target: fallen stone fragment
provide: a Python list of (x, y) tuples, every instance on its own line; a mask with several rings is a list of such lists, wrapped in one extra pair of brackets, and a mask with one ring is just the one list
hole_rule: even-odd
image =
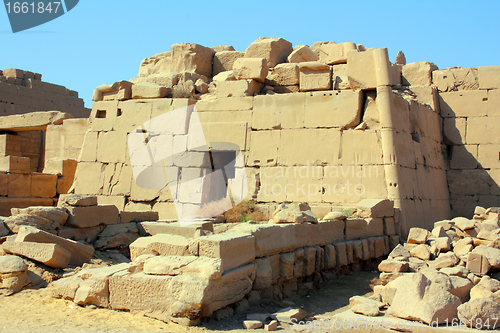
[(491, 266), (486, 256), (478, 253), (472, 253), (472, 252), (467, 255), (467, 262), (466, 267), (470, 272), (478, 275), (482, 275), (486, 274), (489, 270)]
[(441, 226), (436, 226), (431, 232), (432, 236), (437, 237), (435, 238), (442, 237), (448, 237), (447, 233), (446, 235), (446, 230)]
[(399, 318), (422, 321), (428, 324), (434, 322), (441, 324), (452, 320), (457, 317), (457, 308), (461, 303), (460, 299), (438, 284), (432, 282), (423, 275), (424, 274), (416, 273), (411, 275), (399, 284), (390, 307), (388, 313)]
[(86, 245), (45, 232), (32, 227), (21, 227), (15, 241), (20, 242), (52, 243), (60, 246), (70, 252), (71, 256), (69, 264), (77, 266), (81, 266), (85, 263), (89, 262), (94, 252), (94, 248)]
[(446, 267), (452, 267), (459, 263), (459, 259), (453, 252), (449, 252), (447, 253), (441, 253), (435, 260), (431, 261), (428, 262), (429, 266), (433, 268), (438, 269)]
[(0, 220), (0, 237), (1, 237), (9, 235), (10, 231), (9, 230), (1, 219)]
[(366, 297), (358, 296), (354, 296), (349, 299), (349, 305), (352, 307), (356, 305), (362, 304), (366, 304), (374, 306), (378, 308), (379, 309), (385, 306), (385, 303), (371, 299)]
[(432, 248), (433, 245), (437, 250), (438, 250), (441, 252), (446, 252), (450, 250), (451, 250), (451, 240), (447, 235), (444, 237), (440, 237), (432, 239), (429, 242)]
[(428, 230), (420, 228), (411, 228), (409, 231), (407, 243), (412, 244), (425, 244), (430, 234)]
[(15, 255), (7, 255), (5, 256), (0, 256), (0, 274), (16, 273), (18, 272), (25, 271), (28, 269), (28, 265), (26, 264), (22, 258)]
[(364, 218), (377, 218), (390, 217), (394, 216), (394, 201), (387, 199), (363, 199), (358, 203), (356, 212), (359, 217)]
[(441, 272), (446, 274), (449, 276), (456, 276), (466, 278), (469, 273), (468, 269), (466, 267), (460, 266), (455, 266), (453, 267), (445, 267), (440, 269), (439, 272)]
[(274, 315), (278, 321), (289, 324), (292, 323), (292, 318), (294, 322), (298, 322), (310, 316), (305, 310), (301, 309), (293, 308), (289, 307), (289, 308), (282, 309), (275, 313), (274, 314)]
[(15, 242), (7, 241), (2, 244), (3, 250), (9, 253), (20, 255), (39, 262), (54, 268), (66, 268), (68, 265), (71, 257), (71, 253), (57, 244), (53, 244), (26, 242)]
[(40, 216), (22, 215), (13, 216), (4, 218), (3, 217), (3, 221), (8, 228), (14, 233), (18, 233), (22, 226), (31, 226), (45, 231), (54, 232), (55, 229), (60, 227), (61, 225), (58, 223), (48, 219)]
[(458, 306), (457, 310), (459, 319), (467, 324), (467, 327), (471, 327), (481, 329), (495, 329), (500, 327), (498, 320), (500, 312), (500, 303), (491, 298), (476, 298), (478, 299), (473, 299), (468, 302)]
[(471, 238), (466, 238), (460, 240), (454, 244), (454, 246), (453, 250), (456, 255), (460, 257), (461, 256), (466, 255), (473, 250), (474, 246), (472, 245), (473, 243), (473, 239)]
[(410, 255), (413, 257), (420, 258), (418, 259), (425, 260), (429, 260), (431, 255), (430, 247), (428, 245), (424, 244), (420, 244), (410, 250)]
[(12, 208), (11, 211), (12, 216), (23, 215), (38, 216), (54, 221), (59, 227), (63, 225), (66, 221), (68, 217), (68, 213), (67, 213), (66, 209), (60, 207), (40, 206), (32, 206), (24, 209), (18, 208)]
[(448, 290), (450, 293), (460, 298), (462, 303), (467, 302), (470, 298), (470, 291), (474, 286), (474, 284), (468, 279), (455, 276), (450, 276), (450, 280), (452, 285), (452, 288)]
[(136, 223), (132, 222), (130, 223), (123, 223), (107, 226), (100, 234), (95, 246), (97, 248), (109, 249), (110, 248), (124, 247), (128, 246), (139, 237), (138, 230)]
[(263, 323), (259, 321), (253, 320), (247, 320), (243, 322), (245, 329), (257, 329), (262, 327), (263, 325)]
[(498, 249), (490, 247), (484, 245), (480, 245), (480, 246), (475, 247), (472, 253), (475, 253), (480, 254), (484, 256), (488, 259), (489, 264), (491, 265), (493, 269), (497, 269), (500, 268), (500, 249)]
[(358, 304), (350, 308), (355, 313), (362, 314), (366, 316), (370, 316), (374, 317), (379, 315), (380, 313), (379, 308), (373, 305), (367, 304)]
[(409, 265), (409, 263), (407, 262), (392, 260), (385, 260), (380, 263), (378, 267), (379, 271), (384, 272), (404, 272), (408, 271)]
[(58, 203), (58, 207), (79, 206), (95, 206), (98, 204), (97, 201), (97, 196), (93, 195), (70, 194), (61, 194), (59, 197)]
[(324, 216), (323, 219), (324, 220), (343, 220), (347, 218), (347, 217), (344, 213), (340, 212), (330, 212)]
[(150, 259), (146, 260), (144, 264), (144, 273), (154, 275), (177, 275), (181, 274), (182, 268), (190, 264), (196, 260), (201, 257), (189, 256), (155, 256)]
[(434, 223), (434, 227), (441, 227), (446, 231), (450, 230), (454, 225), (455, 223), (453, 221), (449, 220), (442, 220), (444, 221), (439, 221)]
[(265, 331), (273, 331), (277, 330), (278, 326), (278, 321), (276, 320), (272, 320), (270, 323), (265, 325), (264, 328)]
[(470, 220), (466, 218), (462, 217), (457, 217), (452, 220), (454, 223), (455, 221), (455, 225), (453, 225), (463, 231), (469, 230), (474, 228), (475, 224), (475, 222), (474, 220)]
[(392, 251), (389, 255), (389, 257), (395, 258), (399, 257), (408, 258), (410, 257), (410, 252), (400, 244), (398, 244)]

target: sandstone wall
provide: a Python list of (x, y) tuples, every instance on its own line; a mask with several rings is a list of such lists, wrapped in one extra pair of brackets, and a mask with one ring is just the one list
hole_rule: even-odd
[[(403, 66), (403, 76), (407, 75), (410, 80), (406, 80), (410, 90), (420, 94), (423, 89), (432, 89), (438, 92), (436, 107), (440, 114), (443, 136), (443, 143), (447, 174), (447, 180), (453, 217), (472, 215), (476, 206), (491, 207), (499, 206), (500, 190), (499, 184), (500, 180), (500, 142), (498, 138), (498, 129), (500, 104), (499, 100), (500, 92), (500, 66), (495, 66), (475, 68), (462, 68), (458, 67), (441, 70), (430, 68), (429, 63), (416, 63)], [(415, 80), (418, 76), (427, 78), (425, 82)], [(418, 86), (423, 84), (427, 87)]]
[(41, 81), (41, 74), (15, 69), (0, 70), (0, 116), (5, 116), (17, 114), (23, 114), (36, 111), (43, 111), (56, 110), (69, 113), (78, 118), (88, 118), (90, 110), (84, 107), (84, 103), (82, 99), (78, 98), (78, 92), (70, 90), (62, 86)]

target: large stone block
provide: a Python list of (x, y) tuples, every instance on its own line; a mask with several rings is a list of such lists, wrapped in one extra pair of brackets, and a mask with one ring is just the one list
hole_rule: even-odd
[(128, 155), (127, 148), (127, 132), (108, 131), (110, 132), (100, 132), (98, 137), (97, 144), (97, 161), (104, 163), (126, 163), (126, 156)]
[(222, 262), (221, 269), (224, 272), (251, 262), (255, 259), (255, 237), (248, 235), (242, 235), (238, 233), (226, 232), (228, 233), (218, 234), (200, 238), (199, 247), (199, 255), (214, 258), (220, 258)]
[(500, 66), (487, 66), (485, 67), (477, 67), (478, 74), (479, 86), (480, 89), (496, 89), (500, 88)]
[(483, 168), (488, 169), (500, 169), (500, 144), (490, 144), (492, 145), (484, 144), (480, 144), (478, 147), (477, 160)]
[(288, 57), (293, 50), (291, 43), (281, 38), (261, 37), (249, 45), (245, 52), (245, 58), (266, 58), (268, 63), (269, 67), (275, 67), (277, 64), (286, 62)]
[(287, 86), (299, 84), (300, 80), (300, 74), (299, 65), (292, 63), (283, 63), (285, 64), (280, 64), (273, 68), (268, 74), (266, 83), (274, 86), (278, 85)]
[(494, 134), (500, 130), (500, 117), (470, 117), (467, 121), (467, 125), (466, 144), (500, 144), (500, 137)]
[(436, 86), (439, 91), (442, 92), (470, 90), (477, 90), (479, 86), (477, 74), (477, 69), (473, 68), (466, 68), (457, 67), (453, 68), (449, 68), (442, 70), (437, 70), (432, 72), (433, 85)]
[(62, 247), (56, 244), (49, 244), (30, 242), (19, 242), (7, 241), (2, 244), (2, 248), (5, 252), (23, 256), (54, 268), (66, 268), (70, 262), (71, 253)]
[(356, 44), (349, 42), (340, 43), (330, 42), (315, 42), (310, 48), (319, 56), (319, 61), (330, 65), (334, 64), (347, 63), (347, 55), (349, 51), (356, 51), (357, 49)]
[(31, 175), (31, 196), (34, 197), (44, 198), (55, 197), (56, 195), (57, 179), (59, 178), (55, 175), (47, 174), (35, 174), (37, 173)]
[(239, 97), (252, 96), (260, 92), (262, 84), (254, 80), (240, 80), (236, 81), (228, 81), (218, 82), (216, 92), (217, 96), (222, 98), (227, 97)]
[(169, 88), (152, 83), (142, 83), (138, 84), (134, 84), (132, 87), (132, 99), (140, 99), (161, 98), (166, 97), (171, 91)]
[(362, 95), (361, 91), (335, 91), (331, 92), (321, 92), (307, 93), (305, 100), (305, 117), (304, 126), (317, 128), (326, 127), (350, 128), (356, 126), (360, 123), (362, 102)]
[(364, 199), (358, 203), (357, 208), (357, 214), (361, 217), (370, 217), (374, 218), (381, 217), (390, 217), (394, 216), (394, 201), (387, 199)]
[(189, 72), (203, 75), (210, 78), (212, 74), (212, 59), (215, 52), (211, 49), (194, 43), (179, 43), (171, 46), (171, 50), (172, 64), (171, 71), (176, 73)]
[(54, 201), (50, 198), (10, 198), (0, 197), (0, 216), (10, 216), (12, 208), (26, 208), (30, 206), (54, 206)]
[(69, 215), (66, 225), (75, 227), (80, 228), (85, 228), (92, 227), (96, 226), (100, 224), (106, 224), (106, 225), (119, 223), (119, 212), (116, 206), (112, 205), (102, 205), (100, 206), (90, 206), (86, 207), (76, 206), (67, 207)]
[(486, 116), (488, 103), (488, 95), (487, 91), (481, 91), (478, 90), (474, 91), (464, 91), (440, 93), (439, 95), (440, 111), (442, 117), (477, 117)]
[(142, 254), (152, 254), (166, 256), (174, 255), (177, 256), (182, 256), (193, 255), (189, 248), (190, 246), (190, 241), (188, 238), (176, 235), (162, 234), (158, 234), (150, 237), (141, 237), (136, 240), (129, 246), (131, 258), (132, 261)]
[(71, 257), (69, 261), (70, 265), (82, 266), (84, 263), (88, 263), (94, 252), (93, 248), (77, 242), (57, 236), (41, 230), (31, 227), (21, 227), (15, 241), (18, 242), (25, 242), (46, 243), (57, 244), (71, 253)]
[(352, 89), (372, 89), (377, 87), (377, 79), (375, 63), (373, 57), (373, 52), (367, 51), (363, 52), (349, 52), (347, 56), (348, 71), (347, 75), (348, 77), (348, 81)]
[(22, 215), (39, 216), (51, 220), (55, 222), (61, 227), (66, 221), (68, 216), (66, 209), (57, 207), (34, 206), (26, 208), (12, 208), (11, 210), (12, 216)]
[(500, 116), (500, 89), (496, 89), (494, 90), (489, 90), (488, 93), (487, 114), (489, 116)]
[(239, 80), (247, 80), (252, 79), (262, 83), (268, 75), (269, 67), (265, 58), (246, 58), (240, 58), (235, 61), (232, 68), (235, 78)]
[(19, 174), (28, 174), (30, 171), (30, 160), (28, 157), (8, 156), (0, 157), (0, 172), (14, 173)]
[(139, 231), (149, 235), (164, 234), (169, 234), (182, 236), (188, 238), (195, 238), (199, 232), (204, 230), (214, 232), (213, 223), (211, 222), (190, 223), (186, 225), (182, 225), (178, 222), (139, 222), (138, 225)]
[(384, 234), (383, 229), (383, 218), (370, 218), (368, 219), (348, 219), (345, 221), (346, 229), (346, 239), (349, 240), (359, 239), (371, 237), (381, 236)]
[(352, 165), (368, 165), (383, 164), (382, 141), (379, 133), (374, 130), (366, 130), (362, 131), (352, 130), (342, 131), (342, 145), (341, 152), (342, 150), (341, 160), (343, 166)]
[(466, 118), (443, 118), (443, 133), (444, 139), (447, 144), (459, 145), (465, 143), (466, 135)]
[(414, 85), (421, 86), (430, 86), (432, 83), (432, 72), (439, 69), (434, 63), (426, 62), (416, 62), (404, 65), (402, 69), (402, 73), (403, 85), (408, 86)]
[(300, 74), (300, 91), (323, 90), (330, 90), (332, 87), (332, 74), (330, 66), (324, 64), (319, 62), (304, 62), (299, 64)]
[(238, 59), (244, 57), (245, 53), (240, 51), (236, 51), (232, 50), (233, 51), (217, 51), (214, 55), (213, 60), (212, 77), (222, 72), (232, 70), (234, 62)]
[(306, 94), (298, 93), (297, 94), (275, 95), (257, 96), (254, 98), (253, 109), (253, 116), (251, 125), (253, 129), (300, 128), (304, 127), (304, 109)]
[[(8, 186), (9, 180), (8, 182), (9, 177), (8, 174), (4, 173), (0, 173), (0, 196), (7, 196), (8, 194)], [(0, 214), (1, 216), (1, 212)]]
[(329, 129), (292, 129), (281, 131), (281, 142), (287, 145), (281, 144), (280, 157), (280, 164), (287, 166), (300, 165), (316, 165), (325, 163), (331, 165), (337, 163), (340, 146), (340, 131)]
[(278, 152), (280, 144), (280, 132), (271, 130), (272, 131), (252, 131), (251, 133), (249, 155), (248, 159), (247, 164), (253, 166), (274, 166), (278, 164)]
[(306, 45), (298, 45), (300, 46), (296, 46), (292, 52), (288, 57), (288, 62), (291, 63), (296, 63), (314, 61), (318, 61), (319, 59), (318, 55), (308, 46)]
[[(451, 146), (451, 152), (450, 169), (476, 169), (479, 161), (481, 163), (478, 159), (478, 145), (457, 145), (459, 146)], [(480, 148), (487, 145), (479, 145)], [(486, 165), (482, 164), (483, 167), (487, 167)]]
[(8, 196), (14, 198), (27, 198), (31, 197), (31, 175), (21, 174), (14, 174), (12, 173), (8, 175)]

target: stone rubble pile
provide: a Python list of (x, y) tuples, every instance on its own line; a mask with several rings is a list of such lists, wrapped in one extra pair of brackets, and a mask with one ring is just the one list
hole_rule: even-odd
[[(381, 272), (379, 279), (382, 284), (374, 287), (374, 297), (378, 302), (360, 297), (351, 300), (351, 311), (369, 316), (378, 316), (380, 308), (388, 307), (387, 314), (398, 318), (419, 321), (429, 324), (443, 324), (455, 322), (460, 324), (485, 329), (494, 329), (500, 325), (496, 322), (500, 316), (500, 283), (497, 271), (500, 266), (500, 239), (499, 208), (488, 208), (476, 207), (473, 220), (462, 217), (436, 222), (432, 231), (419, 228), (410, 228), (406, 244), (395, 247), (386, 259), (377, 266)], [(358, 306), (359, 301), (363, 303), (363, 308)]]
[[(196, 223), (185, 226), (178, 223), (154, 222), (137, 223), (140, 229), (148, 232), (152, 236), (140, 237), (129, 245), (131, 262), (110, 267), (84, 269), (71, 276), (52, 282), (52, 296), (71, 300), (80, 305), (94, 305), (118, 310), (139, 311), (152, 318), (189, 325), (196, 325), (204, 318), (222, 319), (244, 311), (252, 304), (258, 303), (260, 299), (281, 300), (296, 294), (304, 294), (316, 287), (324, 280), (350, 269), (361, 269), (365, 266), (373, 267), (399, 243), (399, 236), (395, 233), (393, 201), (386, 199), (368, 199), (360, 202), (355, 209), (364, 217), (342, 211), (329, 214), (323, 219), (317, 219), (305, 203), (280, 204), (269, 221), (238, 223), (231, 224), (231, 228), (210, 222)], [(268, 330), (278, 324), (263, 321), (259, 324), (253, 321), (244, 324), (249, 327), (269, 325)], [(282, 323), (285, 319), (279, 317), (274, 318)]]

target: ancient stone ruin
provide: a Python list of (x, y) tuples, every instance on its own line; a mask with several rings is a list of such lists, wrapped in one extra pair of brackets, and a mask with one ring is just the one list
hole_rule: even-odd
[[(57, 269), (78, 267), (48, 286), (54, 297), (69, 299), (78, 304), (140, 312), (152, 318), (194, 326), (205, 318), (224, 318), (264, 299), (281, 299), (308, 291), (330, 277), (347, 271), (379, 266), (381, 284), (371, 299), (352, 299), (353, 312), (377, 317), (380, 308), (390, 306), (387, 313), (398, 318), (426, 321), (479, 317), (476, 309), (487, 303), (492, 310), (480, 320), (500, 315), (494, 295), (494, 274), (499, 246), (500, 167), (498, 130), (500, 66), (438, 69), (432, 62), (407, 63), (401, 51), (392, 64), (386, 49), (373, 49), (352, 43), (319, 42), (295, 47), (282, 38), (259, 38), (242, 53), (229, 46), (206, 47), (189, 43), (174, 44), (169, 51), (142, 60), (137, 77), (95, 88), (90, 118), (73, 118), (69, 113), (47, 110), (3, 117), (0, 121), (0, 204), (2, 251)], [(25, 267), (14, 255), (0, 257), (0, 272), (5, 294), (15, 293), (30, 283)], [(108, 250), (123, 263), (105, 267), (90, 263), (93, 257)], [(309, 315), (289, 308), (273, 316), (283, 324)], [(26, 72), (5, 69), (4, 74), (16, 73), (6, 84), (33, 82)], [(398, 294), (416, 293), (412, 308)], [(246, 328), (260, 327), (267, 317), (256, 322), (250, 315)], [(489, 286), (479, 302), (472, 291), (485, 286)], [(26, 145), (23, 140), (35, 133), (40, 139)], [(436, 306), (435, 295), (442, 295)]]

